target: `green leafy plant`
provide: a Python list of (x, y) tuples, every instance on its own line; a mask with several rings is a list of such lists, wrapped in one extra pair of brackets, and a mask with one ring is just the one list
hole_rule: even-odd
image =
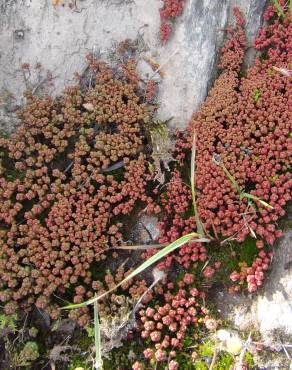
[(261, 92), (260, 89), (256, 88), (254, 92), (254, 96), (253, 97), (255, 102), (259, 102), (257, 101), (259, 100), (261, 96)]
[(0, 330), (7, 329), (13, 333), (16, 333), (17, 329), (16, 324), (17, 318), (17, 314), (11, 315), (0, 314)]

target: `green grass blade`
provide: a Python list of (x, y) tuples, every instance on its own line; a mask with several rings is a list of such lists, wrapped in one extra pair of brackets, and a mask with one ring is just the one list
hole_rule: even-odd
[(72, 304), (61, 308), (64, 309), (74, 309), (84, 307), (93, 303), (99, 300), (115, 290), (122, 285), (155, 263), (167, 255), (183, 245), (190, 241), (195, 242), (208, 242), (211, 240), (204, 238), (200, 238), (199, 234), (193, 232), (181, 237), (159, 251), (154, 255), (144, 262), (137, 268), (133, 271), (122, 281), (114, 287), (106, 292), (98, 296), (79, 304)]
[(102, 370), (103, 366), (101, 350), (102, 349), (101, 344), (101, 340), (100, 325), (98, 311), (98, 303), (96, 300), (94, 303), (94, 324), (95, 344), (96, 357), (95, 364), (95, 369), (100, 370)]
[(269, 204), (256, 196), (253, 195), (248, 193), (242, 193), (240, 197), (241, 199), (245, 198), (260, 202), (262, 205), (268, 208), (274, 209), (273, 208), (270, 204)]
[(233, 176), (230, 173), (222, 162), (220, 162), (220, 165), (223, 170), (231, 182), (232, 182), (233, 186), (239, 194), (240, 195), (240, 199), (246, 198), (252, 200), (260, 202), (265, 207), (273, 209), (273, 207), (269, 204), (261, 199), (251, 194), (244, 192), (242, 192), (237, 182)]
[(290, 0), (289, 5), (290, 15), (292, 18), (292, 0)]
[(204, 229), (202, 224), (200, 220), (196, 204), (196, 199), (195, 180), (195, 168), (196, 148), (196, 135), (194, 131), (192, 147), (191, 160), (191, 184), (192, 198), (194, 211), (197, 228), (198, 233), (203, 236), (204, 235)]
[(283, 9), (278, 0), (274, 0), (273, 2), (277, 10), (278, 15), (280, 18), (280, 16), (284, 18), (285, 18), (285, 15)]
[(235, 179), (228, 170), (222, 162), (219, 163), (224, 172), (231, 182), (233, 186), (240, 195), (242, 192), (236, 180)]

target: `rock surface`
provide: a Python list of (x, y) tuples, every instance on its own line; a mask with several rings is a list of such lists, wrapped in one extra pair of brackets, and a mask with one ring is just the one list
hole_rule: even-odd
[(166, 75), (161, 83), (160, 96), (161, 107), (159, 111), (160, 118), (165, 119), (174, 116), (171, 125), (180, 128), (185, 127), (193, 111), (202, 103), (215, 76), (217, 56), (225, 35), (224, 29), (228, 23), (232, 21), (232, 6), (237, 5), (245, 12), (250, 45), (261, 25), (261, 16), (267, 0), (224, 0), (220, 1), (206, 0), (187, 0), (184, 13), (176, 22), (172, 39), (162, 47), (159, 41), (159, 28), (160, 24), (159, 9), (162, 5), (160, 0), (98, 0), (54, 1), (57, 5), (53, 7), (53, 0), (0, 0), (0, 95), (2, 99), (2, 111), (0, 115), (1, 128), (12, 129), (14, 124), (14, 111), (22, 102), (23, 91), (28, 87), (40, 89), (42, 84), (46, 79), (46, 73), (39, 77), (37, 71), (33, 71), (25, 83), (20, 66), (23, 62), (34, 66), (39, 61), (47, 71), (52, 72), (54, 87), (45, 91), (56, 95), (68, 84), (75, 82), (73, 76), (75, 71), (83, 72), (86, 64), (84, 56), (89, 52), (99, 53), (103, 58), (111, 59), (114, 45), (127, 38), (143, 40), (143, 53), (139, 56), (147, 55), (162, 65)]
[(273, 261), (272, 270), (265, 285), (263, 294), (257, 298), (257, 319), (259, 323), (259, 327), (260, 331), (264, 336), (269, 337), (271, 332), (276, 330), (280, 330), (288, 336), (292, 336), (292, 230), (291, 226), (292, 220), (292, 213), (291, 209), (287, 221), (285, 219), (286, 229), (284, 237), (279, 241), (275, 251), (275, 255)]
[(286, 217), (283, 221), (284, 236), (276, 243), (271, 270), (266, 280), (263, 288), (254, 299), (241, 295), (230, 295), (225, 291), (218, 291), (215, 298), (220, 314), (224, 317), (232, 322), (236, 328), (242, 331), (247, 331), (256, 329), (260, 332), (264, 341), (271, 344), (277, 342), (280, 335), (285, 337), (291, 341), (292, 329), (292, 232), (291, 228), (292, 218), (292, 207), (289, 208)]

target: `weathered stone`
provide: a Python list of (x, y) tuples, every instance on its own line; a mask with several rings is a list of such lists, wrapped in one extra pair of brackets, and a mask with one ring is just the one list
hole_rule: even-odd
[(292, 231), (291, 227), (292, 219), (292, 208), (290, 207), (285, 218), (282, 222), (285, 232), (283, 237), (276, 244), (271, 268), (263, 287), (255, 297), (247, 297), (241, 294), (235, 295), (230, 295), (224, 290), (216, 292), (215, 299), (220, 315), (230, 321), (237, 329), (245, 331), (253, 329), (257, 329), (261, 333), (263, 340), (273, 344), (278, 341), (279, 331), (284, 337), (291, 338), (292, 332)]
[[(1, 50), (0, 63), (0, 97), (6, 92), (13, 94), (17, 106), (23, 102), (23, 92), (28, 86), (34, 88), (39, 82), (33, 72), (30, 80), (25, 83), (20, 65), (28, 62), (33, 68), (37, 62), (53, 73), (53, 88), (42, 89), (44, 92), (56, 94), (60, 93), (65, 85), (74, 83), (74, 71), (83, 72), (86, 65), (85, 54), (89, 52), (98, 52), (104, 59), (110, 59), (114, 45), (127, 38), (136, 39), (138, 35), (143, 39), (147, 50), (142, 51), (162, 65), (166, 75), (161, 84), (159, 100), (161, 104), (159, 114), (161, 119), (167, 119), (172, 116), (171, 126), (180, 128), (185, 127), (193, 111), (202, 103), (215, 76), (218, 53), (225, 35), (224, 28), (232, 19), (231, 8), (238, 4), (245, 12), (250, 43), (256, 34), (261, 22), (261, 14), (267, 1), (237, 0), (190, 0), (186, 2), (186, 7), (183, 15), (177, 19), (172, 37), (165, 46), (160, 46), (159, 37), (159, 28), (160, 24), (159, 11), (162, 3), (158, 0), (113, 1), (97, 0), (85, 0), (76, 2), (77, 7), (68, 8), (69, 2), (63, 1), (64, 5), (53, 6), (53, 1), (25, 0), (2, 1), (0, 8), (0, 46)], [(1, 119), (2, 127), (7, 128), (7, 121), (12, 120), (13, 114), (4, 111)], [(141, 54), (142, 72), (150, 68), (143, 67)]]

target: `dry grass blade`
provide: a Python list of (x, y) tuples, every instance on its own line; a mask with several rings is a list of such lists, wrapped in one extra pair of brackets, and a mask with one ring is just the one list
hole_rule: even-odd
[(191, 241), (194, 242), (208, 242), (211, 240), (204, 238), (200, 238), (199, 234), (193, 232), (181, 237), (165, 247), (140, 265), (140, 266), (133, 271), (124, 279), (118, 284), (111, 289), (104, 293), (99, 296), (92, 298), (91, 299), (79, 304), (74, 304), (63, 307), (62, 309), (74, 309), (84, 307), (93, 303), (101, 299), (110, 293), (114, 291), (119, 287), (134, 277), (139, 274), (152, 265), (167, 255), (183, 245)]
[(96, 300), (94, 303), (94, 324), (95, 344), (96, 357), (95, 362), (95, 369), (98, 370), (102, 370), (103, 366), (101, 351), (101, 340), (100, 325), (98, 311), (98, 303)]
[(168, 244), (152, 244), (148, 245), (125, 245), (116, 247), (113, 249), (126, 250), (140, 250), (157, 249), (162, 248), (166, 246)]
[(211, 363), (209, 369), (209, 370), (213, 370), (214, 367), (216, 362), (217, 356), (217, 350), (215, 347)]
[(197, 228), (198, 233), (203, 236), (205, 235), (203, 226), (199, 218), (196, 202), (196, 198), (195, 181), (195, 169), (196, 149), (196, 134), (194, 131), (192, 147), (191, 160), (191, 184), (192, 198), (194, 211)]
[[(279, 68), (275, 66), (271, 67), (276, 71), (287, 77), (291, 77), (292, 75), (292, 70), (284, 68)], [(292, 0), (291, 1), (291, 7), (292, 5)]]

